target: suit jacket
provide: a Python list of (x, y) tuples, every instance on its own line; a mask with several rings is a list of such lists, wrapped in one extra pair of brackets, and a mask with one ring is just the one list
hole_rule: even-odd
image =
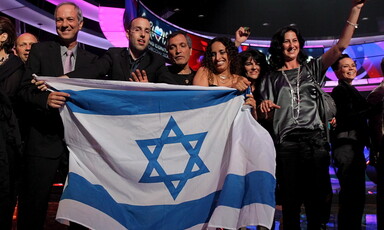
[[(20, 58), (10, 53), (7, 61), (0, 65), (0, 129), (2, 134), (0, 140), (1, 144), (0, 151), (0, 159), (6, 159), (9, 157), (2, 155), (12, 148), (14, 148), (10, 146), (20, 147), (21, 145), (20, 135), (19, 131), (18, 122), (15, 115), (21, 115), (16, 113), (21, 105), (16, 97), (16, 93), (19, 89), (24, 71), (24, 64)], [(15, 149), (17, 153), (20, 149)]]
[[(42, 92), (34, 85), (30, 83), (33, 72), (39, 76), (64, 76), (60, 48), (60, 44), (54, 40), (48, 42), (37, 43), (32, 46), (26, 66), (26, 71), (23, 77), (24, 81), (20, 94), (23, 99), (28, 105), (26, 109), (28, 112), (28, 122), (30, 129), (26, 145), (26, 154), (29, 155), (50, 158), (59, 158), (67, 149), (63, 140), (64, 136), (63, 125), (57, 109), (48, 108), (47, 103), (49, 92)], [(82, 49), (78, 48), (75, 66), (75, 69), (86, 67), (97, 59), (97, 56)]]
[[(111, 80), (128, 81), (131, 77), (130, 68), (132, 64), (129, 52), (127, 48), (117, 48), (109, 48), (107, 52), (89, 68), (85, 69), (77, 70), (67, 74), (70, 78), (75, 77)], [(147, 50), (145, 54), (139, 62), (137, 69), (145, 70), (147, 74), (149, 82), (157, 82), (160, 68), (165, 65), (165, 61), (163, 57), (149, 50)]]
[(344, 138), (356, 140), (365, 145), (369, 146), (370, 141), (369, 136), (369, 131), (367, 122), (367, 118), (369, 110), (369, 106), (365, 98), (361, 96), (357, 89), (353, 86), (349, 84), (342, 80), (339, 80), (339, 84), (333, 90), (331, 94), (332, 97), (335, 101), (337, 109), (336, 120), (337, 125), (333, 133), (335, 140)]
[(11, 100), (15, 97), (17, 93), (22, 82), (22, 80), (23, 74), (25, 70), (24, 68), (24, 64), (19, 57), (16, 56), (11, 53), (10, 52), (8, 60), (1, 65), (0, 66), (0, 87)]

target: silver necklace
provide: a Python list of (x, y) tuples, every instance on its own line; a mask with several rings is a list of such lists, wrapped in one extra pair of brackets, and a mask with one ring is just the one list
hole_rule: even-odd
[(300, 101), (301, 103), (300, 96), (300, 77), (301, 79), (300, 71), (300, 67), (299, 65), (298, 69), (296, 81), (296, 93), (288, 78), (284, 70), (282, 70), (282, 73), (286, 80), (290, 88), (291, 96), (291, 100), (292, 116), (296, 124), (298, 123), (298, 119), (300, 114)]
[(228, 80), (230, 77), (229, 77), (225, 75), (219, 75), (219, 79), (221, 83), (225, 84)]

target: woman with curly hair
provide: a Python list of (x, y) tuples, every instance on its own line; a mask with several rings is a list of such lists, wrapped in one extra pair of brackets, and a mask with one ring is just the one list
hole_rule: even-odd
[(216, 37), (208, 43), (208, 45), (202, 61), (202, 66), (198, 70), (195, 76), (193, 83), (194, 85), (207, 86), (219, 86), (234, 87), (240, 77), (239, 72), (239, 67), (237, 58), (238, 50), (234, 43), (228, 38), (224, 37)]
[(264, 78), (260, 88), (262, 101), (260, 105), (261, 112), (266, 113), (273, 111), (273, 129), (276, 147), (276, 177), (281, 193), (284, 224), (284, 229), (300, 230), (300, 219), (301, 205), (304, 204), (307, 217), (308, 229), (325, 229), (330, 215), (330, 205), (332, 195), (329, 171), (330, 157), (325, 131), (327, 124), (321, 120), (318, 108), (318, 95), (315, 84), (322, 84), (324, 80), (324, 75), (328, 67), (334, 63), (348, 46), (357, 25), (358, 18), (365, 1), (353, 0), (349, 16), (342, 31), (339, 41), (320, 57), (307, 62), (307, 56), (303, 53), (304, 40), (296, 27), (289, 26), (282, 28), (273, 36), (269, 50), (271, 57), (270, 62), (273, 70)]
[(240, 62), (242, 68), (241, 71), (241, 75), (246, 77), (250, 82), (251, 92), (255, 92), (258, 87), (261, 77), (268, 72), (269, 67), (265, 55), (259, 51), (257, 50), (249, 49), (245, 51), (244, 51), (239, 54)]
[[(239, 75), (240, 71), (240, 65), (238, 57), (238, 49), (230, 39), (225, 37), (217, 37), (210, 41), (208, 45), (202, 61), (202, 66), (198, 70), (193, 81), (193, 85), (208, 86), (222, 86), (235, 88), (240, 91), (246, 90), (250, 85), (250, 81)], [(247, 94), (246, 97), (245, 104), (252, 107), (252, 114), (256, 119), (255, 107), (256, 109), (256, 102), (251, 94)]]

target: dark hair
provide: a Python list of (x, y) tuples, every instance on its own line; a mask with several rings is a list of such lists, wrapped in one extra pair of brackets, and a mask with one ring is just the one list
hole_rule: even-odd
[(259, 77), (264, 75), (268, 70), (269, 68), (268, 64), (266, 60), (266, 56), (258, 50), (249, 49), (240, 53), (239, 54), (240, 61), (241, 65), (241, 74), (242, 76), (246, 76), (246, 72), (244, 66), (245, 64), (248, 60), (250, 58), (260, 65), (260, 72)]
[(134, 20), (141, 18), (147, 20), (149, 23), (150, 21), (147, 17), (143, 16), (139, 16), (128, 21), (125, 19), (129, 17), (124, 16), (124, 27), (125, 31), (127, 31), (131, 29), (131, 26)]
[(59, 8), (64, 5), (70, 5), (74, 6), (74, 7), (77, 12), (77, 16), (79, 23), (83, 21), (83, 16), (81, 8), (76, 4), (72, 2), (63, 2), (59, 4), (58, 4), (55, 9), (54, 13), (54, 17), (56, 20), (57, 12), (58, 8)]
[(223, 44), (226, 48), (226, 50), (228, 57), (230, 65), (230, 72), (233, 74), (239, 74), (239, 70), (238, 53), (238, 49), (235, 45), (229, 38), (225, 37), (217, 37), (213, 39), (208, 43), (207, 48), (202, 61), (202, 65), (212, 72), (212, 73), (215, 72), (215, 68), (212, 59), (213, 54), (212, 53), (212, 44), (215, 42), (219, 42)]
[(308, 57), (305, 53), (303, 49), (305, 42), (305, 41), (302, 36), (297, 27), (293, 26), (285, 26), (287, 27), (280, 28), (273, 36), (271, 40), (271, 44), (269, 50), (268, 50), (271, 55), (270, 60), (271, 67), (274, 69), (278, 69), (284, 66), (285, 60), (285, 58), (283, 54), (283, 47), (284, 37), (287, 32), (291, 31), (295, 33), (298, 39), (300, 47), (300, 49), (297, 60), (301, 64), (305, 63)]
[(335, 73), (339, 68), (339, 64), (340, 60), (344, 59), (345, 58), (349, 58), (351, 57), (347, 54), (342, 54), (331, 66), (332, 69)]
[(16, 37), (15, 27), (11, 20), (6, 17), (4, 17), (0, 16), (0, 34), (7, 33), (8, 37), (7, 38), (4, 42), (0, 44), (0, 49), (5, 49), (3, 50), (7, 53), (11, 53), (15, 43)]
[(167, 51), (169, 48), (169, 40), (172, 38), (177, 36), (178, 35), (182, 35), (186, 38), (187, 44), (190, 47), (188, 48), (192, 48), (192, 41), (188, 34), (185, 32), (180, 30), (178, 31), (173, 32), (167, 36), (166, 47)]

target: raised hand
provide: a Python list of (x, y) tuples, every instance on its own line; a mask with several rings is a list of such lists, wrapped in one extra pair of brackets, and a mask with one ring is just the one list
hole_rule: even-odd
[(250, 35), (250, 31), (249, 27), (240, 27), (235, 33), (235, 43), (236, 47), (239, 47), (241, 44), (242, 43), (246, 41)]

